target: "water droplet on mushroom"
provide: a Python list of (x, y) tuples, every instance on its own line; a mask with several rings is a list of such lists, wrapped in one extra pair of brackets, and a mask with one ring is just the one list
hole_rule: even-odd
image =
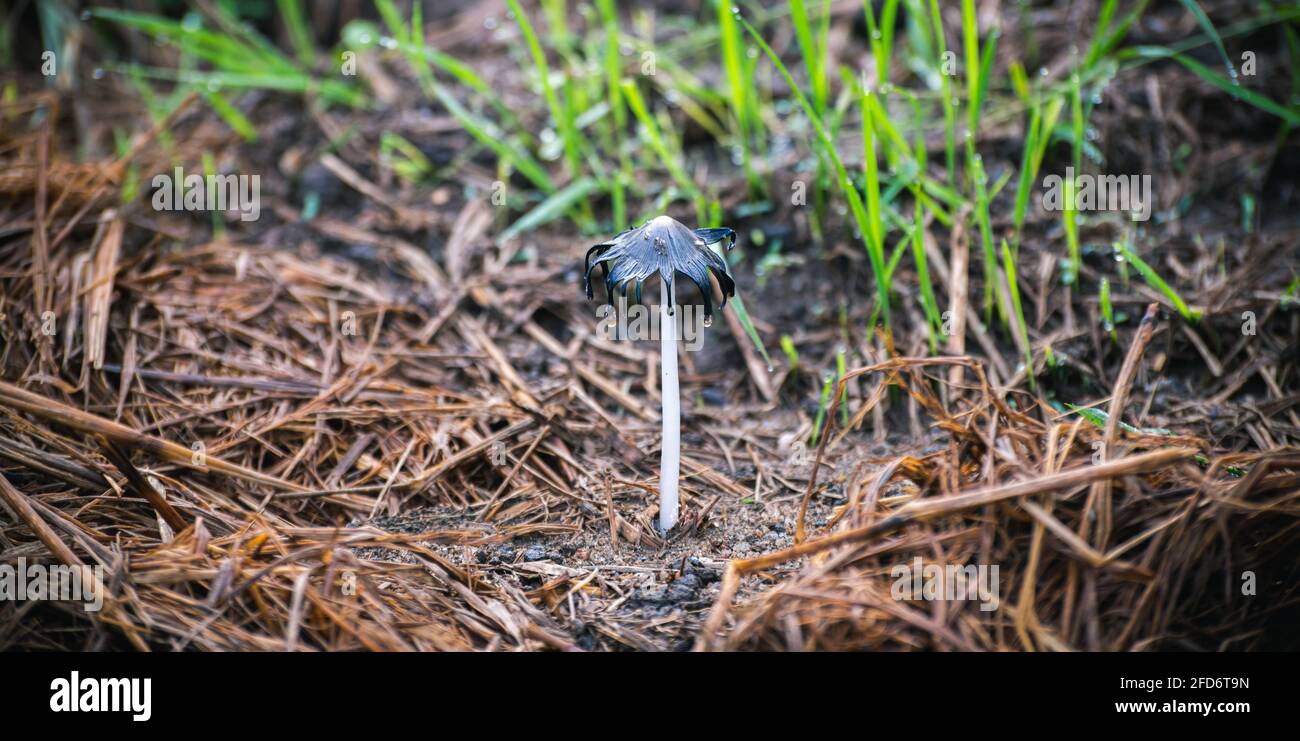
[(385, 36), (380, 38), (379, 42), (380, 46), (386, 49), (395, 49), (398, 45), (397, 41), (391, 37)]
[(92, 73), (92, 78), (98, 80), (103, 78), (106, 72), (101, 68), (95, 67)]
[(489, 16), (484, 19), (483, 24), (484, 28), (490, 30), (494, 30), (497, 26), (497, 19), (493, 16)]
[(654, 249), (657, 254), (663, 256), (667, 255), (666, 241), (660, 237), (656, 237), (654, 240)]
[(1045, 67), (1039, 67), (1038, 73), (1040, 77), (1048, 77), (1048, 69)]

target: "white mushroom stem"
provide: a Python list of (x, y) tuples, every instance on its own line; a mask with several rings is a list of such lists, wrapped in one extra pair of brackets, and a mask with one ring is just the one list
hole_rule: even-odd
[(680, 466), (680, 399), (675, 318), (669, 299), (667, 282), (661, 280), (661, 320), (660, 324), (661, 352), (662, 437), (661, 452), (659, 523), (662, 530), (667, 532), (677, 524), (679, 510), (678, 485)]

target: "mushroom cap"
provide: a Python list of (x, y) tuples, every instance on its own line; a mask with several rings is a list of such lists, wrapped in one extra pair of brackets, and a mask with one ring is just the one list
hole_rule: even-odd
[(735, 295), (735, 284), (729, 273), (727, 263), (708, 245), (725, 240), (727, 249), (734, 247), (735, 231), (725, 228), (692, 230), (669, 216), (663, 215), (652, 219), (639, 227), (622, 232), (611, 240), (594, 246), (588, 253), (584, 276), (584, 286), (588, 299), (592, 298), (591, 273), (599, 264), (604, 274), (609, 304), (613, 305), (615, 289), (626, 298), (628, 284), (636, 285), (636, 301), (640, 301), (642, 283), (657, 274), (668, 287), (669, 302), (673, 301), (673, 281), (676, 273), (682, 273), (698, 287), (703, 298), (706, 317), (711, 317), (713, 302), (723, 306), (728, 298)]

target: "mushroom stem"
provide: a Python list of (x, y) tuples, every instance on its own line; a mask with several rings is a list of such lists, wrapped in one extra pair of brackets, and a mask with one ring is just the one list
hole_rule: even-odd
[(680, 400), (675, 317), (670, 302), (667, 282), (661, 279), (661, 320), (660, 324), (661, 356), (662, 433), (661, 456), (659, 522), (660, 529), (666, 532), (676, 525), (679, 511), (678, 482), (680, 467)]

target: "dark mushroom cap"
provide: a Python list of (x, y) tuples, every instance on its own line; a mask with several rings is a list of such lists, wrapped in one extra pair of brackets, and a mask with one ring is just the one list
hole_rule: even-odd
[(682, 273), (698, 287), (703, 298), (706, 318), (711, 319), (714, 300), (724, 307), (728, 298), (735, 295), (735, 283), (729, 274), (726, 262), (707, 245), (724, 241), (728, 250), (735, 246), (735, 231), (728, 228), (691, 229), (668, 216), (659, 216), (639, 227), (622, 232), (610, 241), (593, 246), (587, 253), (583, 285), (588, 299), (594, 298), (590, 275), (597, 265), (601, 266), (607, 290), (607, 300), (612, 306), (616, 287), (622, 297), (626, 298), (628, 285), (635, 285), (635, 302), (641, 302), (642, 283), (656, 273), (667, 286), (670, 308), (674, 302), (673, 281), (675, 273)]

